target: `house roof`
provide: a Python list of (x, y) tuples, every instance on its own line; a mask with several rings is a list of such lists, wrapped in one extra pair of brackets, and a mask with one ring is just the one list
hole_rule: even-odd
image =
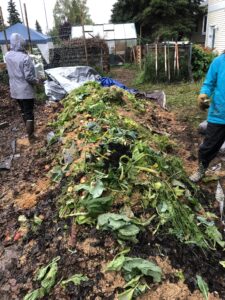
[[(88, 25), (84, 25), (85, 37), (88, 38), (99, 36), (99, 37), (108, 41), (113, 40), (120, 40), (137, 39), (137, 35), (135, 25), (134, 23), (127, 23), (125, 24), (104, 24)], [(72, 29), (71, 35), (72, 39), (75, 38), (79, 38), (83, 36), (82, 27), (83, 26), (73, 26)]]
[[(7, 40), (9, 44), (9, 40), (12, 33), (17, 33), (21, 34), (26, 41), (29, 41), (27, 28), (24, 24), (18, 23), (9, 27), (5, 30), (6, 32)], [(30, 31), (31, 42), (35, 44), (44, 44), (50, 41), (51, 41), (51, 37), (43, 34), (32, 29), (29, 29)], [(3, 30), (1, 33), (0, 31), (0, 44), (4, 44), (6, 43), (5, 38)]]

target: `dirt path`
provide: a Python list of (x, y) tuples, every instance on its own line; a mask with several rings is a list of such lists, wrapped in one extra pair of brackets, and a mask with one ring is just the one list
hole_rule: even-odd
[[(58, 215), (57, 196), (62, 187), (61, 185), (51, 186), (47, 175), (52, 163), (57, 155), (57, 145), (50, 148), (46, 148), (46, 135), (50, 129), (46, 126), (54, 117), (59, 108), (55, 106), (37, 105), (35, 112), (37, 123), (38, 140), (34, 145), (30, 146), (24, 137), (25, 133), (21, 118), (17, 108), (9, 98), (7, 90), (3, 90), (0, 97), (0, 119), (8, 124), (4, 129), (0, 129), (1, 138), (0, 143), (0, 160), (12, 154), (12, 142), (16, 141), (16, 149), (11, 169), (7, 171), (0, 171), (0, 224), (1, 228), (0, 237), (0, 282), (1, 300), (22, 299), (25, 294), (39, 286), (33, 279), (36, 271), (39, 267), (47, 265), (56, 255), (61, 257), (58, 264), (59, 272), (57, 279), (58, 283), (50, 295), (44, 298), (50, 300), (89, 299), (116, 300), (116, 294), (121, 291), (121, 287), (125, 282), (119, 274), (104, 273), (104, 267), (118, 252), (119, 247), (112, 236), (108, 233), (100, 232), (93, 227), (86, 226), (74, 227), (70, 220), (59, 219)], [(140, 237), (141, 243), (134, 247), (132, 254), (138, 256), (155, 260), (163, 268), (165, 277), (162, 284), (153, 286), (152, 290), (139, 299), (187, 299), (191, 300), (204, 299), (196, 289), (196, 284), (191, 281), (194, 275), (201, 269), (210, 276), (215, 276), (215, 270), (211, 270), (212, 261), (208, 260), (207, 254), (188, 246), (184, 249), (183, 245), (168, 239), (157, 240), (145, 234)], [(178, 140), (183, 141), (182, 149), (171, 149), (171, 154), (177, 154), (184, 157), (187, 170), (192, 170), (197, 158), (190, 150), (194, 138), (198, 141), (194, 134), (187, 135), (188, 129), (184, 124), (178, 124), (174, 115), (155, 107), (138, 119), (143, 126), (149, 126), (159, 134), (169, 133)], [(60, 280), (76, 273), (88, 274), (90, 280), (78, 286), (70, 285), (64, 290), (60, 285)], [(116, 79), (130, 87), (133, 76), (133, 70), (125, 72), (118, 68)], [(210, 287), (211, 291), (219, 290), (224, 284), (221, 280), (221, 272), (218, 272), (218, 280), (212, 283)], [(221, 299), (216, 292), (211, 294), (209, 299)], [(184, 282), (179, 279), (183, 273), (190, 278)], [(200, 258), (203, 266), (196, 265)], [(76, 250), (72, 247), (75, 240)]]

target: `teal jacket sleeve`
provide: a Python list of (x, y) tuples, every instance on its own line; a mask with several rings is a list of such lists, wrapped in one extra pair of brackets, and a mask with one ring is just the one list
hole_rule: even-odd
[(211, 64), (209, 69), (205, 80), (201, 89), (200, 94), (208, 94), (206, 95), (210, 98), (213, 94), (216, 86), (217, 81), (218, 69), (218, 64), (217, 59), (214, 59), (214, 60)]

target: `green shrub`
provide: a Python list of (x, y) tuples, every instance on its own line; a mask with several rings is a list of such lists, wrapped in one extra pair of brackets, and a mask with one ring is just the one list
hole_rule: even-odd
[(205, 75), (212, 61), (217, 55), (211, 50), (207, 48), (203, 48), (203, 47), (199, 45), (195, 45), (193, 46), (192, 55), (192, 68), (193, 76), (194, 80), (199, 80), (205, 77)]

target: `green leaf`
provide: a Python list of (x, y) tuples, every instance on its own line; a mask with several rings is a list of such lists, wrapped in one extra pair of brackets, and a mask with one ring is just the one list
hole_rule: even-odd
[(133, 288), (137, 286), (141, 277), (143, 276), (141, 275), (137, 276), (136, 277), (132, 279), (127, 283), (126, 284), (124, 287), (125, 288), (129, 287), (133, 287)]
[(41, 268), (41, 269), (37, 271), (37, 273), (35, 277), (35, 280), (38, 281), (42, 280), (45, 276), (48, 270), (52, 264), (57, 262), (60, 258), (59, 256), (55, 258), (54, 258), (51, 263), (50, 263), (46, 266)]
[(122, 268), (125, 261), (125, 256), (123, 255), (121, 255), (113, 259), (113, 261), (112, 261), (107, 265), (106, 270), (107, 271), (120, 271)]
[(111, 198), (113, 197), (108, 197), (92, 198), (92, 200), (89, 196), (87, 199), (81, 201), (82, 205), (87, 209), (90, 216), (94, 216), (93, 217), (101, 214), (108, 210), (112, 204), (113, 199)]
[(56, 277), (58, 269), (57, 262), (53, 261), (50, 267), (50, 269), (47, 274), (41, 282), (41, 286), (45, 289), (48, 294), (50, 290), (55, 284)]
[(223, 267), (224, 269), (225, 267), (225, 261), (221, 261), (219, 262)]
[(93, 198), (97, 198), (101, 196), (104, 190), (105, 189), (103, 184), (101, 180), (97, 180), (96, 182), (91, 182), (91, 184), (90, 185), (84, 184), (79, 184), (75, 189), (76, 191), (85, 190), (90, 194), (91, 194)]
[(127, 279), (129, 280), (134, 277), (139, 275), (143, 275), (152, 277), (154, 282), (160, 282), (161, 280), (162, 272), (160, 268), (152, 262), (140, 258), (136, 258), (126, 257), (123, 266), (123, 270), (125, 274), (125, 279)]
[(199, 289), (203, 295), (205, 300), (208, 300), (208, 293), (209, 291), (207, 283), (205, 282), (201, 276), (197, 275), (196, 278), (197, 276), (197, 282)]
[(91, 186), (90, 192), (93, 197), (93, 198), (97, 198), (101, 196), (104, 190), (104, 186), (102, 182), (103, 181), (98, 180), (96, 183), (92, 183)]
[(44, 288), (41, 288), (37, 289), (27, 294), (23, 299), (24, 300), (34, 300), (43, 298), (45, 295), (45, 290)]
[(136, 225), (130, 224), (132, 225), (127, 225), (120, 229), (119, 230), (119, 234), (122, 236), (128, 237), (132, 236), (136, 236), (140, 231), (140, 230)]
[(132, 289), (125, 290), (123, 293), (119, 294), (118, 295), (118, 300), (132, 300), (135, 289), (136, 288), (130, 288)]
[(63, 173), (62, 168), (58, 165), (56, 166), (51, 170), (50, 175), (51, 173), (51, 178), (53, 182), (58, 182), (56, 183), (60, 182), (63, 177)]
[(136, 220), (134, 221), (126, 216), (127, 215), (122, 215), (110, 213), (105, 213), (107, 214), (100, 215), (98, 218), (98, 223), (97, 228), (100, 228), (104, 230), (111, 230), (115, 232), (118, 236), (119, 239), (124, 240), (129, 240), (135, 243), (137, 242), (136, 236), (140, 231), (139, 227), (138, 226), (134, 224), (132, 224), (136, 222)]
[(69, 283), (71, 282), (75, 285), (80, 285), (83, 280), (84, 282), (89, 280), (89, 278), (88, 277), (83, 275), (84, 274), (76, 274), (72, 276), (66, 280), (62, 281), (61, 285), (64, 287)]

